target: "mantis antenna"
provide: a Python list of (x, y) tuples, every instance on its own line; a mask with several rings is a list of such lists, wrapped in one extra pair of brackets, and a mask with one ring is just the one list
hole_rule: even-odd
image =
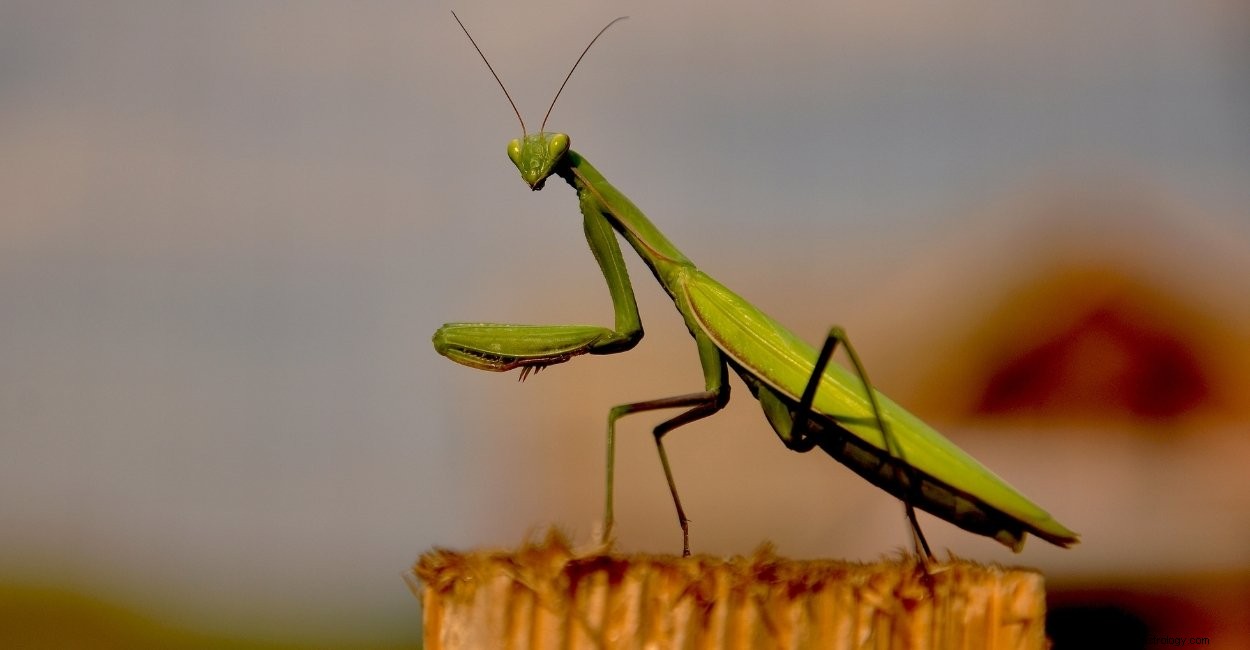
[(522, 127), (524, 137), (527, 133), (522, 116), (502, 81), (479, 46), (476, 43), (463, 23), (458, 17), (453, 10), (451, 13), (470, 41), (483, 60), (501, 88), (512, 107)]
[(542, 132), (554, 106), (560, 95), (574, 72), (588, 51), (601, 36), (605, 32), (614, 24), (629, 17), (621, 16), (611, 21), (601, 29), (585, 48), (572, 67), (555, 95), (540, 127), (540, 133)]
[[(492, 74), (511, 105), (522, 127), (524, 138), (528, 133), (521, 114), (502, 81), (463, 23), (453, 11), (451, 11), (454, 18), (466, 35)], [(624, 20), (628, 16), (621, 16), (611, 21), (601, 29), (585, 48), (573, 65), (568, 74), (560, 86), (551, 103), (540, 127), (541, 134), (557, 100), (570, 79), (573, 73), (589, 50), (608, 28), (617, 22)]]

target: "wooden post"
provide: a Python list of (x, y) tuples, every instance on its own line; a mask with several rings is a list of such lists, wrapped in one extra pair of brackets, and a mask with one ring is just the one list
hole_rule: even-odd
[(424, 606), (424, 647), (428, 650), (454, 650), (474, 648), (551, 648), (555, 649), (680, 648), (734, 649), (777, 648), (931, 649), (957, 648), (1002, 650), (1045, 649), (1043, 578), (1036, 571), (984, 566), (956, 559), (925, 572), (914, 558), (864, 564), (829, 560), (791, 560), (778, 557), (766, 546), (750, 557), (576, 555), (564, 538), (552, 532), (542, 543), (526, 545), (514, 552), (482, 551), (463, 553), (439, 549), (422, 555), (407, 579)]

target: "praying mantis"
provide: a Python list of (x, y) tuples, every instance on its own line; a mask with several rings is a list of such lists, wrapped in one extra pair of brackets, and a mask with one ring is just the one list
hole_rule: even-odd
[[(695, 266), (642, 212), (583, 157), (571, 149), (569, 135), (543, 130), (557, 99), (590, 47), (622, 16), (605, 26), (582, 52), (558, 90), (537, 133), (527, 132), (521, 113), (484, 53), (453, 11), (454, 17), (497, 81), (521, 123), (522, 137), (509, 142), (508, 155), (531, 190), (541, 190), (552, 175), (566, 181), (576, 192), (588, 243), (608, 287), (615, 313), (615, 326), (448, 323), (437, 330), (432, 339), (437, 353), (471, 368), (500, 372), (519, 369), (521, 379), (538, 370), (583, 355), (617, 354), (632, 349), (644, 336), (636, 302), (617, 236), (622, 237), (636, 252), (672, 300), (695, 343), (704, 378), (703, 390), (620, 405), (610, 409), (607, 420), (606, 480), (602, 544), (610, 543), (613, 525), (616, 422), (625, 415), (656, 410), (683, 409), (653, 428), (654, 440), (682, 532), (683, 555), (690, 555), (689, 522), (679, 496), (663, 440), (670, 431), (718, 412), (730, 398), (729, 370), (733, 369), (759, 403), (766, 419), (786, 447), (801, 453), (818, 447), (865, 479), (903, 501), (917, 551), (933, 558), (913, 511), (917, 507), (972, 533), (987, 536), (1019, 553), (1028, 533), (1064, 548), (1078, 542), (1078, 536), (946, 438), (874, 388), (855, 349), (842, 328), (832, 327), (819, 351)], [(853, 372), (830, 361), (839, 345), (847, 352)]]

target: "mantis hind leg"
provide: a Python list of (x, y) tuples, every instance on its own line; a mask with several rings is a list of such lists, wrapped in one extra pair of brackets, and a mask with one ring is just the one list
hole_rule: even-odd
[[(887, 453), (901, 462), (903, 477), (909, 494), (917, 495), (921, 483), (906, 463), (901, 447), (895, 439), (882, 413), (876, 392), (857, 353), (843, 329), (836, 326), (831, 328), (817, 358), (814, 369), (797, 406), (791, 429), (791, 439), (786, 443), (791, 449), (804, 452), (813, 448), (816, 444), (807, 434), (807, 423), (818, 386), (836, 348), (840, 344), (844, 347), (855, 371), (862, 383), (879, 429), (882, 433)], [(902, 498), (913, 537), (913, 541), (918, 555), (923, 551), (924, 556), (932, 561), (933, 555), (919, 525), (911, 498)]]
[(723, 408), (729, 397), (729, 388), (726, 365), (718, 350), (708, 341), (701, 337), (696, 337), (705, 376), (706, 391), (650, 400), (616, 406), (609, 411), (607, 435), (607, 457), (604, 526), (601, 542), (605, 545), (609, 543), (614, 522), (614, 472), (615, 426), (618, 419), (629, 414), (673, 408), (687, 408), (687, 410), (657, 425), (653, 430), (653, 435), (664, 473), (675, 507), (683, 539), (683, 556), (689, 556), (689, 521), (680, 500), (662, 438), (669, 432), (681, 426), (709, 416)]

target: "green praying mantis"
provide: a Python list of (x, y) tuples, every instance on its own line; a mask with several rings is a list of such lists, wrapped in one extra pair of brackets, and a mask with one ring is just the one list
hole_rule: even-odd
[[(819, 351), (697, 267), (659, 229), (580, 154), (570, 149), (569, 135), (543, 131), (555, 102), (589, 49), (620, 17), (605, 26), (582, 52), (558, 90), (537, 133), (530, 134), (504, 84), (459, 18), (452, 14), (497, 81), (521, 123), (522, 137), (509, 142), (508, 155), (531, 190), (540, 190), (553, 174), (567, 182), (576, 192), (588, 243), (607, 284), (615, 312), (615, 326), (448, 323), (436, 331), (433, 341), (437, 353), (468, 367), (499, 372), (519, 369), (521, 380), (534, 371), (583, 355), (615, 354), (632, 349), (644, 335), (637, 306), (616, 233), (634, 249), (672, 300), (694, 340), (705, 381), (701, 391), (620, 405), (608, 411), (606, 485), (602, 542), (607, 545), (613, 530), (615, 432), (617, 421), (628, 414), (659, 410), (684, 409), (655, 427), (653, 436), (682, 532), (683, 555), (689, 555), (689, 522), (680, 500), (663, 440), (674, 429), (714, 414), (726, 405), (730, 395), (729, 370), (733, 369), (759, 403), (767, 420), (786, 448), (803, 453), (818, 447), (865, 479), (903, 501), (917, 551), (933, 558), (913, 511), (917, 507), (971, 532), (989, 537), (1019, 552), (1028, 532), (1064, 548), (1079, 541), (1074, 533), (931, 427), (873, 388), (858, 354), (841, 328), (833, 326)], [(837, 347), (844, 347), (854, 373), (830, 361)]]

